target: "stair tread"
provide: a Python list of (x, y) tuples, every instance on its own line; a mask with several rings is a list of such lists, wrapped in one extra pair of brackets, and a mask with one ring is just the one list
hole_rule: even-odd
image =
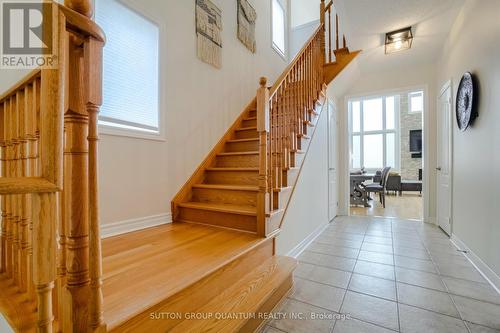
[(257, 119), (256, 115), (255, 117), (249, 117), (242, 119), (245, 120), (256, 120)]
[(255, 130), (256, 132), (257, 128), (256, 126), (251, 126), (253, 127), (241, 127), (235, 130), (237, 131), (241, 131), (254, 130)]
[(109, 331), (113, 329), (119, 325), (190, 286), (258, 246), (265, 240), (249, 233), (208, 226), (176, 222), (158, 227), (146, 229), (110, 238), (103, 239), (103, 272), (104, 314)]
[(227, 171), (253, 171), (258, 172), (259, 170), (259, 168), (246, 168), (226, 167), (228, 168), (220, 167), (213, 167), (209, 168), (206, 168), (207, 171), (218, 171), (222, 172)]
[[(275, 256), (270, 258), (257, 267), (253, 268), (251, 272), (200, 309), (197, 311), (201, 313), (226, 313), (230, 314), (245, 313), (245, 314), (257, 312), (261, 307), (279, 288), (293, 272), (297, 265), (296, 259), (283, 256)], [(218, 332), (235, 332), (241, 329), (248, 319), (243, 316), (239, 318), (223, 319), (214, 317), (208, 319), (190, 320), (185, 320), (171, 330), (171, 332), (203, 332), (207, 331)]]
[(232, 143), (247, 142), (259, 141), (259, 138), (247, 138), (243, 139), (235, 139), (227, 140), (226, 142)]
[(216, 189), (223, 190), (232, 190), (251, 191), (258, 191), (260, 187), (256, 186), (246, 185), (237, 185), (217, 184), (196, 184), (192, 186), (194, 187), (193, 188)]
[(229, 156), (246, 155), (257, 155), (260, 153), (257, 151), (242, 151), (240, 152), (224, 152), (217, 154), (220, 156)]
[(243, 215), (256, 216), (256, 207), (250, 206), (237, 205), (229, 204), (222, 204), (203, 202), (196, 202), (192, 201), (188, 202), (179, 204), (179, 207), (208, 210), (213, 211), (223, 212)]

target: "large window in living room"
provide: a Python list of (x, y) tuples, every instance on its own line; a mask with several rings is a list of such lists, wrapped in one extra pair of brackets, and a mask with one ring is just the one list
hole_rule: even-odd
[(387, 165), (394, 169), (399, 169), (399, 95), (392, 95), (390, 96), (380, 96), (352, 99), (348, 102), (350, 121), (351, 169), (379, 170)]

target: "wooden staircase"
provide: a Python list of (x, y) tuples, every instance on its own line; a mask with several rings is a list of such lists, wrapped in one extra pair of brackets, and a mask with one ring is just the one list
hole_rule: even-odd
[[(2, 219), (0, 280), (0, 311), (17, 332), (253, 332), (264, 322), (265, 317), (291, 288), (296, 260), (275, 254), (276, 238), (283, 226), (283, 216), (288, 206), (326, 99), (326, 87), (360, 52), (349, 52), (345, 40), (341, 49), (338, 44), (338, 16), (335, 29), (332, 24), (333, 2), (320, 1), (321, 23), (296, 57), (271, 87), (263, 77), (256, 95), (174, 198), (171, 205), (174, 223), (100, 240), (97, 170), (98, 111), (101, 104), (101, 71), (104, 34), (90, 18), (93, 9), (89, 0), (66, 0), (65, 5), (55, 4), (53, 14), (58, 16), (58, 48), (60, 63), (59, 69), (35, 71), (0, 97), (0, 123)], [(330, 45), (335, 35), (337, 40), (335, 49)]]

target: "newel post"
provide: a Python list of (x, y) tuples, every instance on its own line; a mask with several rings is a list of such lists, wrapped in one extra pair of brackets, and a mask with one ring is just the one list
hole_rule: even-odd
[(266, 218), (269, 212), (268, 173), (268, 148), (267, 144), (270, 127), (269, 98), (269, 90), (267, 87), (267, 78), (263, 77), (260, 80), (260, 86), (257, 92), (257, 130), (259, 134), (259, 175), (258, 179), (259, 185), (259, 190), (257, 198), (257, 234), (264, 237), (267, 233), (266, 229)]
[(321, 49), (321, 53), (323, 56), (323, 63), (326, 63), (326, 40), (325, 36), (326, 32), (325, 23), (326, 11), (326, 7), (325, 0), (321, 0), (320, 7), (320, 23), (322, 26), (321, 40), (320, 45)]

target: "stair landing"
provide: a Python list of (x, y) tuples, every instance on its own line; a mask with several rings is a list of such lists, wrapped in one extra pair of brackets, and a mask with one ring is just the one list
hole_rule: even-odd
[(103, 268), (104, 318), (109, 330), (113, 329), (169, 298), (217, 271), (226, 265), (268, 241), (252, 234), (208, 226), (183, 223), (175, 223), (121, 235), (103, 240)]

